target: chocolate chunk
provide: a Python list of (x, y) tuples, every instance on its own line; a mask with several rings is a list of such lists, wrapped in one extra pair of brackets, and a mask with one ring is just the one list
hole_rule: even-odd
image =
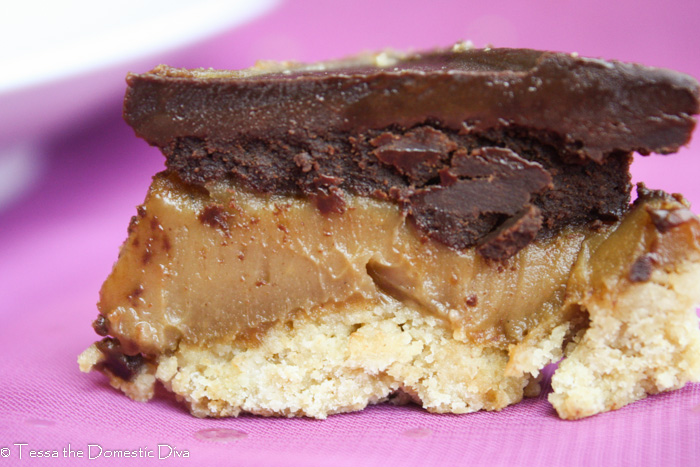
[(469, 155), (464, 151), (457, 152), (452, 160), (451, 167), (440, 172), (443, 186), (449, 186), (459, 180), (471, 180), (479, 178), (487, 179), (491, 183), (499, 184), (505, 181), (510, 182), (507, 189), (524, 197), (539, 192), (546, 188), (552, 188), (552, 180), (550, 175), (539, 163), (527, 161), (510, 149), (494, 147), (486, 147), (472, 151)]
[[(500, 148), (481, 148), (468, 153), (459, 152), (454, 155), (451, 167), (440, 172), (442, 185), (419, 190), (409, 198), (412, 208), (411, 212), (417, 225), (429, 231), (429, 235), (446, 243), (462, 248), (472, 245), (489, 232), (481, 230), (485, 227), (490, 231), (503, 218), (510, 218), (523, 210), (530, 202), (534, 195), (551, 186), (552, 182), (550, 175), (540, 164), (527, 161), (508, 149)], [(502, 246), (482, 249), (502, 259), (507, 251), (512, 255), (534, 238), (542, 223), (542, 217), (538, 209), (528, 209), (530, 221), (526, 221), (527, 215), (523, 214), (524, 220), (514, 226), (516, 230), (524, 228), (523, 235), (518, 236), (518, 244), (511, 247)], [(453, 224), (453, 229), (430, 229), (432, 225)], [(507, 238), (516, 239), (503, 232), (499, 238), (502, 244)], [(522, 240), (527, 237), (528, 241), (521, 245)], [(497, 256), (496, 249), (502, 251)]]
[(326, 188), (334, 186), (338, 186), (342, 184), (343, 179), (339, 177), (325, 174), (320, 174), (314, 178), (314, 184), (318, 187), (322, 187)]
[(103, 315), (99, 314), (97, 318), (92, 324), (93, 328), (98, 335), (102, 336), (106, 336), (110, 333), (107, 327), (107, 321)]
[(346, 204), (342, 190), (336, 187), (332, 186), (330, 187), (320, 187), (315, 191), (309, 195), (311, 199), (322, 214), (337, 213), (341, 214), (345, 212)]
[(343, 180), (342, 178), (324, 174), (320, 174), (313, 179), (313, 186), (316, 188), (310, 193), (310, 197), (320, 211), (325, 214), (334, 213), (338, 213), (342, 214), (345, 210), (346, 204), (342, 191), (338, 186), (342, 184)]
[(641, 256), (633, 263), (630, 269), (628, 277), (631, 282), (645, 282), (649, 280), (653, 271), (653, 266), (655, 262), (654, 254), (649, 253)]
[(378, 148), (371, 152), (383, 163), (394, 167), (402, 174), (419, 183), (424, 183), (437, 176), (438, 171), (448, 158), (450, 153), (457, 148), (457, 144), (444, 133), (430, 127), (419, 127), (401, 136), (391, 133), (383, 133), (370, 141), (371, 145)]
[(134, 355), (125, 355), (122, 351), (120, 343), (117, 339), (107, 337), (96, 343), (97, 347), (106, 359), (100, 364), (105, 368), (118, 377), (126, 381), (130, 381), (137, 374), (145, 363), (144, 359), (140, 354)]
[(228, 215), (222, 206), (217, 205), (207, 205), (198, 217), (200, 222), (215, 228), (218, 228), (225, 232), (229, 231)]
[[(527, 161), (511, 150), (506, 148), (487, 147), (475, 150), (468, 154), (464, 151), (457, 153), (453, 159), (449, 171), (451, 176), (465, 178), (491, 177), (500, 179), (509, 178), (517, 179), (522, 183), (537, 186), (536, 192), (551, 183), (551, 177), (540, 164)], [(535, 189), (525, 188), (526, 192)]]
[(664, 233), (693, 219), (697, 219), (697, 216), (687, 208), (680, 208), (678, 209), (669, 210), (661, 209), (648, 209), (647, 211), (649, 214), (654, 225), (660, 233)]
[(542, 225), (542, 216), (540, 211), (536, 206), (529, 205), (518, 214), (510, 218), (492, 232), (482, 239), (477, 247), (477, 251), (485, 258), (496, 260), (506, 259), (514, 255), (532, 241), (536, 236)]

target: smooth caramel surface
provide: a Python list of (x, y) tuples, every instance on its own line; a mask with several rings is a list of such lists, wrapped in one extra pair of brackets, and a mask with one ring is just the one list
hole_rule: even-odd
[(489, 262), (470, 249), (460, 252), (419, 237), (395, 204), (359, 197), (348, 197), (348, 210), (342, 214), (322, 215), (308, 200), (246, 193), (225, 182), (210, 184), (207, 191), (194, 189), (162, 174), (155, 177), (146, 201), (132, 221), (117, 264), (102, 288), (99, 309), (106, 318), (110, 334), (118, 338), (126, 352), (153, 354), (174, 349), (180, 341), (213, 343), (219, 339), (259, 332), (270, 324), (301, 311), (313, 313), (314, 307), (359, 299), (380, 301), (385, 293), (421, 311), (443, 318), (459, 340), (487, 341), (496, 348), (520, 341), (527, 331), (545, 317), (557, 312), (562, 304), (569, 274), (586, 234), (565, 232), (550, 240), (533, 243), (505, 262)]

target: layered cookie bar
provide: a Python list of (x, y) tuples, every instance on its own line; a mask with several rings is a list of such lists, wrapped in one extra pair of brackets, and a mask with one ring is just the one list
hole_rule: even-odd
[(415, 54), (388, 52), (317, 64), (263, 63), (242, 71), (186, 70), (161, 66), (145, 74), (130, 74), (123, 115), (139, 136), (163, 150), (167, 169), (155, 176), (145, 201), (131, 221), (119, 258), (102, 288), (94, 328), (103, 338), (78, 357), (82, 371), (101, 370), (113, 385), (138, 401), (152, 398), (157, 381), (178, 396), (195, 416), (235, 416), (241, 413), (322, 418), (384, 401), (415, 402), (433, 412), (460, 413), (500, 409), (538, 392), (542, 367), (564, 358), (553, 377), (550, 400), (562, 418), (579, 418), (618, 408), (653, 393), (675, 389), (700, 378), (700, 331), (694, 305), (700, 301), (700, 222), (682, 197), (639, 186), (632, 204), (629, 170), (633, 152), (669, 154), (688, 142), (698, 113), (698, 82), (687, 76), (666, 70), (535, 50), (477, 49), (459, 43), (454, 48)]

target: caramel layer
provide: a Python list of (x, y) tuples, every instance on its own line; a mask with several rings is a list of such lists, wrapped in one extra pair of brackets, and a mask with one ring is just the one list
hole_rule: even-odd
[(395, 204), (362, 197), (351, 197), (345, 213), (323, 215), (306, 199), (248, 193), (227, 182), (215, 182), (200, 190), (183, 184), (175, 176), (160, 174), (155, 178), (145, 202), (130, 224), (129, 235), (113, 271), (103, 286), (99, 308), (105, 319), (104, 329), (119, 340), (125, 354), (158, 354), (176, 349), (181, 341), (192, 344), (253, 337), (275, 322), (291, 319), (297, 312), (314, 313), (318, 307), (364, 300), (380, 302), (386, 294), (421, 312), (439, 317), (457, 340), (478, 342), (501, 350), (518, 343), (543, 320), (557, 320), (573, 310), (562, 306), (576, 288), (576, 275), (570, 276), (575, 263), (605, 244), (588, 273), (603, 279), (611, 274), (632, 281), (645, 281), (653, 268), (675, 263), (687, 255), (688, 244), (697, 250), (698, 220), (676, 201), (654, 197), (654, 204), (667, 203), (672, 209), (652, 209), (646, 200), (630, 212), (621, 224), (597, 230), (569, 230), (549, 239), (533, 242), (507, 261), (489, 261), (471, 249), (457, 252), (437, 242), (422, 240)]
[(301, 311), (312, 312), (316, 306), (362, 299), (381, 301), (385, 293), (426, 313), (440, 317), (460, 340), (486, 341), (499, 348), (518, 341), (545, 316), (557, 312), (563, 300), (569, 272), (587, 233), (568, 231), (550, 239), (534, 242), (506, 261), (488, 261), (471, 249), (459, 253), (437, 242), (422, 240), (395, 204), (362, 197), (349, 197), (346, 213), (323, 215), (306, 199), (247, 193), (226, 182), (214, 182), (203, 191), (183, 184), (174, 176), (159, 175), (155, 178), (148, 195), (131, 224), (118, 261), (102, 289), (99, 306), (109, 333), (119, 339), (125, 352), (155, 354), (176, 348), (180, 340), (192, 343), (249, 335)]

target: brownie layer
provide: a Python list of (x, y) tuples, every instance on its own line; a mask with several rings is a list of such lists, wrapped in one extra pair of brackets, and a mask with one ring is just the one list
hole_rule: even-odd
[(504, 260), (538, 236), (558, 231), (563, 225), (618, 218), (629, 202), (628, 167), (631, 151), (670, 153), (689, 140), (698, 110), (698, 83), (690, 77), (670, 71), (554, 53), (511, 49), (453, 49), (414, 55), (383, 54), (312, 65), (269, 64), (237, 72), (178, 70), (162, 66), (144, 75), (129, 75), (124, 114), (139, 136), (164, 150), (168, 167), (189, 183), (201, 185), (230, 175), (256, 191), (311, 197), (324, 213), (344, 211), (344, 192), (398, 201), (424, 234), (459, 249), (478, 244), (483, 256)]
[[(462, 249), (479, 243), (482, 255), (495, 259), (509, 257), (532, 240), (558, 231), (566, 225), (577, 225), (600, 219), (615, 220), (628, 208), (630, 154), (621, 153), (600, 162), (579, 159), (573, 154), (566, 155), (553, 144), (546, 144), (516, 129), (494, 131), (478, 135), (464, 134), (431, 126), (419, 126), (407, 131), (368, 131), (359, 135), (283, 143), (266, 140), (214, 145), (203, 140), (188, 138), (178, 141), (173, 148), (166, 148), (167, 165), (187, 183), (198, 185), (230, 176), (259, 192), (309, 196), (323, 212), (342, 212), (345, 208), (344, 192), (399, 202), (424, 234), (452, 247)], [(513, 223), (520, 237), (519, 241), (506, 234)]]

